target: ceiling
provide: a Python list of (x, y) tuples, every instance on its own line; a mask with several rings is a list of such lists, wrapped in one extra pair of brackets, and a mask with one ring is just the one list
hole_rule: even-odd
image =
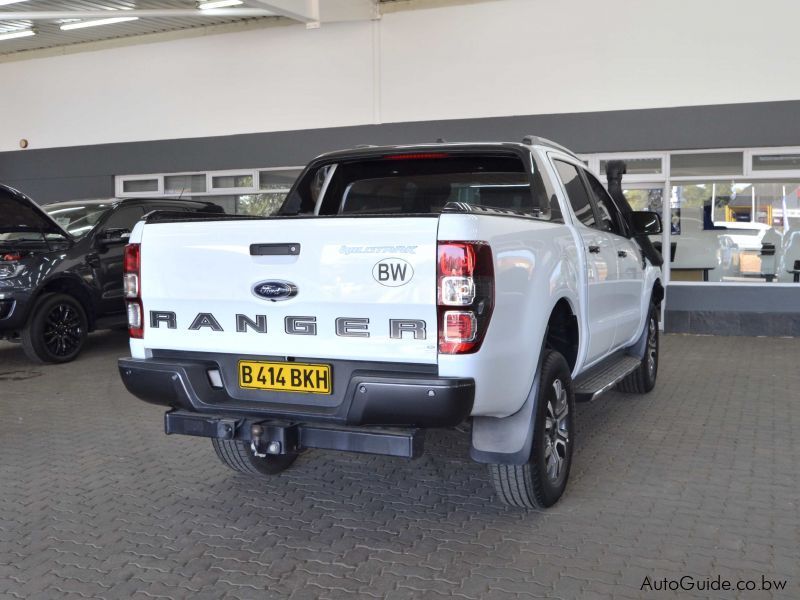
[[(0, 0), (0, 61), (11, 60), (48, 53), (48, 49), (74, 46), (77, 51), (82, 48), (79, 44), (131, 38), (147, 35), (234, 24), (258, 26), (281, 20), (287, 22), (304, 23), (310, 27), (317, 27), (320, 23), (374, 19), (382, 12), (411, 9), (424, 5), (444, 5), (486, 0), (231, 0), (235, 5), (200, 11), (200, 4), (216, 0)], [(126, 17), (126, 21), (72, 29), (75, 24)], [(5, 38), (6, 34), (24, 33), (25, 37)]]
[[(265, 13), (261, 16), (229, 16), (224, 13), (220, 15), (203, 15), (193, 0), (28, 0), (5, 4), (0, 0), (0, 14), (43, 12), (70, 13), (74, 11), (79, 14), (53, 15), (59, 18), (13, 19), (0, 19), (0, 55), (30, 50), (49, 48), (74, 44), (222, 24), (254, 19), (275, 18), (275, 14), (270, 12), (264, 7), (255, 6)], [(95, 12), (109, 13), (107, 18), (124, 17), (143, 9), (158, 10), (160, 16), (153, 18), (141, 17), (135, 20), (105, 25), (66, 30), (59, 28), (64, 24), (97, 20), (104, 16)], [(2, 39), (3, 34), (31, 29), (35, 30), (35, 35), (13, 39)], [(171, 10), (184, 9), (174, 16), (161, 10)], [(186, 15), (187, 11), (196, 12), (198, 16)], [(246, 3), (236, 8), (249, 8)]]

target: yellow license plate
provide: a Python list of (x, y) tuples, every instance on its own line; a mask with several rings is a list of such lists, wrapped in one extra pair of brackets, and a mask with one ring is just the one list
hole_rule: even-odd
[(239, 384), (241, 388), (321, 394), (332, 394), (332, 374), (330, 365), (322, 364), (311, 364), (291, 362), (271, 362), (247, 361), (241, 360), (238, 364)]

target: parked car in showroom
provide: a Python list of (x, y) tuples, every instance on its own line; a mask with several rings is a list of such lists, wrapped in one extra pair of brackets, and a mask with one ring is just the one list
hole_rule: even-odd
[(497, 495), (507, 505), (544, 508), (556, 503), (567, 485), (576, 433), (574, 401), (591, 399), (618, 384), (626, 392), (647, 393), (655, 386), (658, 364), (658, 322), (662, 298), (661, 257), (650, 259), (641, 240), (662, 230), (658, 213), (632, 211), (623, 197), (615, 200), (575, 154), (552, 142), (530, 137), (522, 143), (446, 144), (362, 148), (319, 156), (303, 171), (276, 217), (192, 217), (156, 212), (135, 227), (127, 247), (125, 272), (132, 356), (118, 361), (127, 390), (146, 401), (166, 406), (166, 433), (210, 437), (219, 459), (230, 468), (247, 474), (270, 475), (288, 468), (305, 447), (355, 451), (414, 458), (420, 454), (423, 429), (471, 423), (471, 458), (488, 465)]
[(0, 184), (0, 338), (20, 342), (29, 359), (44, 363), (60, 363), (72, 360), (80, 353), (89, 332), (96, 329), (125, 327), (126, 321), (123, 293), (123, 249), (136, 222), (149, 212), (159, 209), (193, 212), (222, 213), (222, 209), (214, 204), (184, 200), (144, 199), (107, 199), (61, 202), (40, 206), (18, 190)]

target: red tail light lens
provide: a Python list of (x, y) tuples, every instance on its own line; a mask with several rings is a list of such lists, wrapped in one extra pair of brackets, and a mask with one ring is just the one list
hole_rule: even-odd
[[(486, 242), (462, 242), (440, 242), (438, 248), (438, 276), (437, 295), (439, 319), (439, 352), (446, 354), (460, 354), (476, 352), (480, 347), (488, 327), (494, 305), (494, 273), (492, 251)], [(451, 309), (458, 306), (458, 310)]]
[(129, 333), (132, 338), (142, 339), (144, 334), (143, 311), (141, 299), (141, 276), (140, 244), (129, 244), (125, 247), (124, 258), (124, 271), (123, 280), (125, 297), (127, 301), (126, 307), (128, 318)]
[(444, 339), (446, 343), (454, 343), (458, 344), (475, 341), (477, 333), (477, 320), (473, 311), (446, 311), (444, 314)]
[(132, 272), (138, 273), (140, 269), (140, 244), (129, 244), (125, 246), (124, 259), (124, 269), (125, 273)]

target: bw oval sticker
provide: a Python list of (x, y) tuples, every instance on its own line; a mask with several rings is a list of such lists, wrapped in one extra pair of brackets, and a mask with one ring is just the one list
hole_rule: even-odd
[(373, 277), (379, 284), (390, 287), (398, 287), (406, 284), (413, 278), (414, 272), (413, 268), (410, 263), (400, 258), (387, 258), (376, 263), (373, 268)]

